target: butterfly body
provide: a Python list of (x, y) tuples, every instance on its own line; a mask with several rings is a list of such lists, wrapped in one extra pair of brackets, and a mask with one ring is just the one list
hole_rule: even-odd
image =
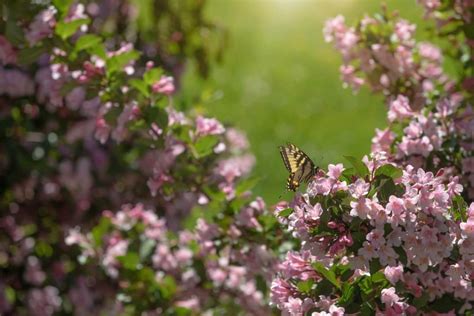
[(279, 146), (280, 153), (284, 162), (285, 166), (290, 173), (290, 174), (287, 180), (287, 189), (295, 192), (302, 182), (308, 182), (314, 175), (318, 169), (314, 164), (312, 160), (301, 150), (293, 144), (287, 142), (287, 146)]

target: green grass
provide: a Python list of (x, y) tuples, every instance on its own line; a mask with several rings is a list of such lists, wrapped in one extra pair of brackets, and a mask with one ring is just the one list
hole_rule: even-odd
[[(340, 56), (332, 47), (323, 41), (322, 30), (325, 20), (338, 14), (344, 15), (351, 24), (366, 13), (380, 12), (380, 1), (370, 0), (213, 0), (208, 3), (208, 17), (229, 29), (230, 38), (223, 63), (214, 66), (209, 80), (203, 82), (193, 74), (192, 67), (185, 76), (181, 98), (190, 99), (192, 95), (201, 94), (203, 100), (197, 105), (203, 107), (207, 115), (214, 116), (245, 131), (251, 143), (251, 149), (258, 159), (254, 174), (262, 178), (254, 192), (273, 204), (284, 191), (287, 173), (280, 158), (277, 146), (290, 141), (302, 148), (319, 165), (326, 167), (328, 163), (343, 162), (342, 155), (351, 155), (360, 157), (369, 151), (375, 127), (385, 127), (385, 109), (381, 98), (364, 89), (355, 95), (348, 89), (343, 89), (339, 77)], [(414, 0), (393, 0), (386, 2), (389, 9), (398, 9), (402, 16), (412, 21), (419, 22), (423, 12)]]

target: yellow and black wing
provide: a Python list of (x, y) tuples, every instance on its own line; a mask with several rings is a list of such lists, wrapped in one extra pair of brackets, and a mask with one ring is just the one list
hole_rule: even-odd
[(287, 146), (279, 146), (281, 156), (286, 168), (290, 173), (287, 182), (287, 190), (295, 191), (303, 181), (308, 182), (317, 170), (312, 160), (301, 150), (293, 144), (287, 142)]

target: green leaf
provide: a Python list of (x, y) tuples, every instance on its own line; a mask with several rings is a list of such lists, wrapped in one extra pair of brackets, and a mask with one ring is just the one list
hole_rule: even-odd
[(249, 177), (239, 182), (236, 187), (236, 195), (238, 196), (244, 193), (244, 192), (248, 191), (252, 189), (257, 185), (260, 180), (260, 178), (258, 177)]
[(87, 35), (83, 35), (76, 41), (75, 46), (75, 51), (79, 51), (88, 49), (93, 47), (101, 43), (102, 43), (102, 38), (94, 34), (85, 34)]
[(402, 169), (396, 167), (390, 164), (387, 164), (382, 166), (376, 170), (375, 175), (376, 176), (384, 175), (393, 179), (396, 179), (402, 176), (404, 174), (403, 173)]
[(134, 87), (136, 89), (141, 92), (142, 95), (146, 97), (149, 97), (150, 93), (149, 92), (148, 87), (144, 81), (139, 79), (131, 79), (129, 82), (130, 86)]
[(371, 279), (373, 283), (381, 285), (383, 287), (384, 287), (389, 284), (389, 283), (385, 276), (383, 271), (381, 270), (375, 273), (371, 276)]
[(213, 152), (213, 148), (216, 146), (219, 141), (219, 138), (213, 135), (206, 135), (208, 136), (201, 137), (196, 141), (193, 147), (196, 158), (201, 158), (209, 155)]
[(144, 73), (143, 78), (146, 84), (151, 85), (160, 79), (161, 76), (163, 72), (160, 68), (152, 68)]
[(350, 283), (345, 281), (342, 285), (342, 294), (338, 302), (339, 305), (344, 306), (348, 305), (355, 299), (356, 287)]
[(365, 276), (361, 278), (360, 277), (360, 281), (358, 281), (359, 287), (361, 289), (362, 293), (366, 295), (367, 297), (373, 290), (373, 286), (371, 280), (369, 276)]
[(19, 51), (18, 58), (19, 63), (23, 65), (29, 65), (32, 63), (36, 62), (36, 61), (46, 50), (44, 46), (34, 46), (36, 47), (24, 48)]
[(371, 303), (366, 302), (361, 305), (360, 314), (362, 316), (371, 316), (375, 314), (375, 310), (374, 309), (370, 304)]
[(316, 262), (312, 264), (312, 266), (320, 275), (326, 279), (337, 288), (340, 289), (341, 287), (339, 280), (337, 280), (335, 273), (332, 271), (327, 269), (323, 264), (319, 262)]
[(109, 219), (104, 217), (100, 220), (99, 224), (92, 229), (92, 237), (95, 245), (100, 246), (102, 245), (104, 236), (108, 231), (110, 227), (111, 224)]
[(78, 28), (83, 25), (91, 23), (89, 18), (82, 18), (84, 19), (79, 19), (68, 22), (61, 21), (57, 23), (56, 27), (55, 28), (55, 33), (64, 40), (70, 37), (74, 34), (75, 34)]
[(462, 196), (456, 196), (453, 198), (452, 205), (452, 211), (454, 220), (459, 220), (464, 222), (467, 221), (467, 213), (468, 205)]
[(278, 216), (281, 217), (287, 218), (288, 217), (294, 212), (294, 209), (292, 208), (287, 208), (283, 210), (278, 213)]
[(170, 314), (170, 315), (177, 316), (187, 316), (192, 315), (192, 310), (191, 310), (187, 308), (178, 306), (179, 307), (174, 307)]
[(121, 72), (128, 63), (139, 58), (140, 54), (137, 50), (132, 50), (118, 55), (113, 56), (106, 61), (107, 68), (107, 74), (110, 75), (115, 72)]
[(417, 308), (419, 310), (424, 307), (428, 303), (429, 297), (429, 295), (425, 292), (424, 291), (420, 297), (415, 297), (413, 300), (411, 304)]
[(140, 254), (140, 258), (143, 260), (146, 258), (151, 254), (155, 247), (156, 243), (154, 240), (150, 239), (146, 239), (141, 245), (139, 253)]
[(351, 183), (352, 181), (352, 177), (356, 175), (356, 170), (353, 168), (348, 168), (344, 170), (341, 175), (341, 178), (344, 182), (344, 179), (347, 183)]
[(176, 283), (173, 277), (169, 275), (166, 275), (160, 284), (161, 287), (160, 288), (162, 295), (165, 299), (168, 299), (172, 297), (176, 291), (177, 288)]
[(274, 215), (262, 215), (260, 216), (259, 217), (259, 221), (263, 223), (264, 229), (267, 231), (273, 228), (278, 222)]
[(12, 44), (16, 46), (20, 45), (25, 42), (24, 35), (22, 28), (14, 21), (10, 19), (6, 22), (6, 27), (5, 34), (8, 39)]
[(309, 279), (305, 281), (300, 281), (297, 283), (297, 287), (300, 292), (306, 293), (308, 294), (311, 290), (314, 283), (314, 281), (313, 279)]
[(4, 289), (5, 294), (7, 301), (11, 304), (15, 302), (16, 298), (16, 294), (15, 290), (11, 287), (10, 286), (6, 286)]
[(138, 267), (139, 262), (140, 264), (140, 258), (138, 254), (134, 252), (128, 252), (128, 253), (122, 256), (119, 256), (118, 259), (122, 264), (124, 268), (131, 270), (136, 270)]
[(382, 268), (382, 264), (381, 266), (379, 259), (372, 259), (369, 263), (369, 267), (371, 275), (372, 274), (376, 274)]
[(430, 309), (431, 309), (440, 313), (446, 313), (453, 309), (457, 310), (457, 309), (461, 307), (463, 303), (460, 302), (455, 300), (453, 296), (449, 294), (446, 294), (441, 297), (430, 303)]
[(354, 168), (359, 176), (364, 177), (369, 175), (369, 171), (366, 165), (360, 160), (352, 156), (344, 156), (344, 157)]
[(53, 0), (53, 4), (58, 10), (61, 14), (66, 13), (67, 13), (71, 4), (73, 0)]

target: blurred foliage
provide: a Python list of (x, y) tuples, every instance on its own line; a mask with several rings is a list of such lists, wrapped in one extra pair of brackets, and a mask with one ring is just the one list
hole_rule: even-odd
[[(319, 0), (215, 0), (209, 2), (206, 13), (209, 18), (225, 25), (229, 32), (228, 48), (225, 53), (223, 63), (214, 67), (207, 82), (198, 79), (190, 68), (182, 83), (187, 87), (181, 96), (181, 102), (192, 100), (199, 93), (201, 98), (194, 101), (210, 114), (225, 122), (229, 122), (246, 131), (258, 163), (254, 171), (261, 179), (254, 192), (263, 196), (269, 203), (275, 202), (285, 189), (286, 172), (276, 147), (290, 141), (301, 148), (320, 166), (339, 161), (343, 155), (361, 156), (369, 151), (375, 127), (385, 127), (385, 111), (381, 97), (363, 89), (356, 95), (341, 86), (338, 69), (342, 59), (323, 38), (322, 31), (325, 20), (340, 14), (344, 16), (350, 25), (366, 13), (371, 14), (380, 11), (382, 2), (369, 0), (341, 0), (337, 1)], [(416, 39), (427, 39), (432, 25), (422, 20), (423, 10), (414, 0), (391, 0), (385, 2), (389, 10), (397, 9), (404, 18), (418, 25)]]

